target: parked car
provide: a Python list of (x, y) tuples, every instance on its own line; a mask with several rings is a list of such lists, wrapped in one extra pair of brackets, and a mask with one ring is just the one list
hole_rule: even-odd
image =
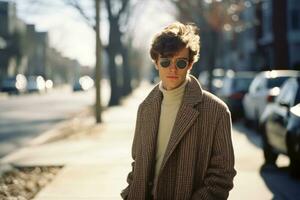
[(277, 158), (279, 154), (284, 154), (289, 156), (290, 160), (290, 166), (291, 174), (300, 178), (300, 110), (300, 77), (296, 78), (291, 78), (286, 81), (282, 87), (281, 92), (275, 100), (273, 104), (268, 105), (260, 121), (260, 129), (262, 133), (263, 142), (263, 146), (264, 156), (266, 163), (271, 164), (275, 164)]
[(46, 88), (46, 83), (43, 77), (41, 76), (30, 76), (28, 77), (27, 92), (44, 92)]
[(73, 85), (73, 91), (85, 91), (90, 89), (94, 86), (94, 82), (92, 78), (88, 76), (83, 76), (78, 79), (76, 80), (75, 81)]
[(2, 92), (6, 92), (10, 94), (19, 94), (25, 92), (27, 83), (27, 80), (25, 76), (21, 74), (18, 74), (18, 75), (10, 77), (4, 78), (1, 85), (2, 85), (1, 90)]
[(248, 90), (249, 86), (254, 78), (256, 74), (255, 72), (245, 71), (236, 72), (232, 71), (228, 71), (225, 76), (223, 80), (223, 86), (217, 93), (217, 94), (228, 106), (232, 114), (232, 118), (235, 119), (243, 116), (244, 111), (242, 103), (244, 96)]
[(248, 125), (251, 122), (255, 122), (256, 128), (258, 124), (259, 119), (268, 103), (273, 102), (275, 97), (280, 93), (280, 87), (284, 81), (291, 77), (300, 77), (300, 72), (295, 70), (273, 70), (271, 71), (266, 71), (258, 73), (250, 85), (249, 90), (245, 95), (243, 101), (243, 105), (245, 113), (245, 119)]
[[(217, 69), (213, 69), (212, 74), (212, 87), (211, 92), (214, 93), (218, 92), (218, 91), (223, 85), (223, 79), (225, 75), (225, 70), (221, 68), (215, 68)], [(209, 90), (208, 89), (209, 83), (209, 76), (208, 71), (204, 71), (200, 73), (198, 79), (203, 89)]]

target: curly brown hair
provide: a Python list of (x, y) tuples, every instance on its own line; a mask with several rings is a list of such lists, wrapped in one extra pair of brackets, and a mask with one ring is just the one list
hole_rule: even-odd
[(193, 23), (189, 23), (185, 24), (178, 22), (174, 22), (166, 27), (160, 32), (155, 35), (152, 42), (150, 52), (150, 56), (155, 63), (158, 59), (159, 55), (163, 57), (171, 57), (180, 50), (185, 47), (189, 49), (189, 62), (195, 63), (199, 58), (200, 46), (200, 42), (199, 29)]

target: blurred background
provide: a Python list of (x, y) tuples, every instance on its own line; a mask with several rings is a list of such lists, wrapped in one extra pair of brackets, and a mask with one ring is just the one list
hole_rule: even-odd
[[(100, 26), (101, 47), (99, 53), (101, 79), (109, 80), (112, 88), (109, 105), (117, 105), (121, 97), (128, 94), (144, 79), (156, 81), (156, 75), (148, 54), (152, 35), (172, 21), (193, 22), (200, 27), (201, 41), (201, 58), (192, 72), (197, 78), (202, 71), (208, 71), (208, 88), (211, 89), (211, 79), (213, 69), (240, 71), (258, 71), (276, 69), (292, 69), (299, 70), (300, 57), (298, 57), (300, 20), (299, 13), (300, 6), (298, 1), (292, 0), (285, 1), (259, 0), (204, 0), (200, 1), (192, 0), (188, 1), (172, 0), (156, 1), (142, 0), (106, 1), (102, 0), (100, 4)], [(76, 91), (80, 77), (86, 75), (95, 80), (96, 55), (95, 50), (96, 40), (95, 1), (57, 0), (49, 2), (44, 0), (1, 1), (0, 58), (0, 87), (4, 90), (14, 90), (9, 88), (9, 82), (14, 81), (18, 83), (13, 92), (17, 93), (34, 90), (32, 88), (24, 89), (33, 82), (32, 76), (40, 76), (46, 84), (35, 89), (42, 90), (66, 84), (74, 85)], [(26, 81), (21, 81), (19, 74), (25, 76)]]
[[(0, 158), (26, 145), (32, 140), (46, 131), (53, 129), (57, 124), (73, 118), (81, 113), (92, 113), (97, 124), (102, 123), (102, 113), (107, 109), (120, 105), (123, 99), (130, 97), (137, 88), (142, 88), (160, 81), (149, 55), (152, 36), (173, 21), (192, 22), (200, 27), (201, 46), (200, 59), (194, 66), (191, 73), (199, 80), (202, 86), (224, 100), (231, 110), (234, 130), (248, 137), (249, 142), (262, 150), (263, 165), (275, 166), (278, 156), (284, 155), (287, 160), (281, 169), (276, 169), (274, 178), (269, 178), (264, 172), (265, 168), (260, 169), (261, 176), (271, 192), (279, 199), (297, 199), (296, 190), (285, 188), (300, 188), (300, 182), (293, 179), (300, 177), (300, 17), (300, 2), (295, 0), (120, 0), (0, 0)], [(278, 190), (278, 184), (283, 181), (287, 187)], [(257, 153), (253, 153), (253, 157), (249, 158), (247, 162), (255, 161)], [(292, 194), (285, 196), (277, 195), (283, 192)], [(284, 173), (284, 180), (277, 177)]]

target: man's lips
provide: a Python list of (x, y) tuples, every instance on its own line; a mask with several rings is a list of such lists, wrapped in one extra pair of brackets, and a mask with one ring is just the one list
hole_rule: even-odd
[(177, 79), (179, 77), (174, 75), (170, 75), (165, 77), (168, 77), (166, 78), (173, 79)]

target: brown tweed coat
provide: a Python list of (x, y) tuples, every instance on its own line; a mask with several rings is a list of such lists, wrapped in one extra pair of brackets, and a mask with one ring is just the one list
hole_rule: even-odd
[[(186, 87), (182, 103), (179, 109), (158, 177), (154, 198), (158, 200), (186, 200), (190, 199), (194, 200), (211, 199), (227, 199), (229, 192), (233, 186), (233, 178), (236, 173), (234, 166), (234, 155), (231, 138), (231, 124), (230, 113), (227, 107), (220, 99), (206, 91), (202, 90), (197, 80), (192, 76)], [(124, 199), (133, 200), (138, 200), (151, 199), (151, 192), (153, 185), (153, 179), (155, 163), (156, 138), (158, 131), (162, 94), (157, 85), (141, 104), (138, 110), (135, 134), (132, 147), (133, 167), (127, 178), (128, 183), (128, 187), (122, 191), (121, 195)]]

